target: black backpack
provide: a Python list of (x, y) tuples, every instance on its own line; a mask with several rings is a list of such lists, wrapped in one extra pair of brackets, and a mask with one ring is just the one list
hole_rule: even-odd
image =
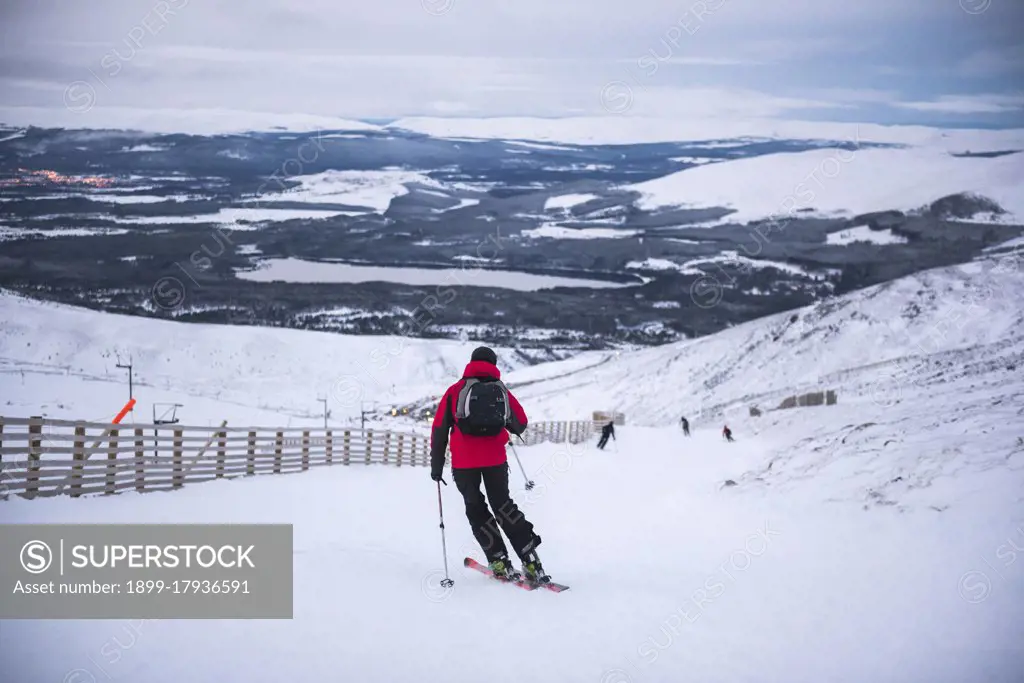
[(474, 436), (492, 436), (500, 434), (509, 423), (511, 412), (507, 389), (500, 380), (493, 378), (466, 378), (464, 386), (459, 394), (454, 414), (456, 425), (463, 434)]

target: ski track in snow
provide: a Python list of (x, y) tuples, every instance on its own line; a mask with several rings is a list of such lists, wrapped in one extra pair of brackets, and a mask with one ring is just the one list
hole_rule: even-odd
[[(697, 428), (687, 440), (672, 428), (621, 428), (609, 447), (544, 445), (518, 449), (536, 489), (526, 493), (519, 473), (511, 479), (514, 495), (543, 538), (542, 559), (554, 579), (572, 586), (567, 593), (523, 592), (460, 567), (462, 556), (480, 557), (454, 490), (443, 491), (452, 589), (444, 588), (434, 489), (424, 468), (355, 467), (198, 485), (170, 494), (6, 502), (5, 522), (99, 522), (258, 523), (294, 523), (294, 615), (291, 621), (28, 621), (0, 631), (0, 648), (17, 652), (13, 680), (59, 680), (76, 668), (101, 676), (100, 666), (115, 680), (179, 681), (272, 680), (314, 681), (333, 676), (412, 682), (433, 671), (450, 681), (479, 681), (481, 668), (508, 654), (520, 637), (495, 638), (509, 624), (529, 624), (529, 655), (488, 671), (492, 681), (674, 681), (685, 675), (704, 680), (747, 681), (977, 680), (972, 674), (984, 669), (1011, 680), (1019, 602), (1024, 596), (1024, 571), (1010, 566), (1003, 581), (992, 575), (992, 599), (976, 605), (958, 580), (1017, 532), (1011, 524), (993, 524), (980, 500), (958, 511), (901, 515), (889, 508), (867, 517), (855, 507), (823, 507), (814, 492), (832, 483), (825, 472), (781, 495), (746, 495), (744, 486), (722, 489), (721, 483), (763, 460), (762, 445), (740, 433), (735, 444), (724, 444), (714, 428)], [(114, 639), (132, 647), (114, 648), (115, 662), (97, 654)]]

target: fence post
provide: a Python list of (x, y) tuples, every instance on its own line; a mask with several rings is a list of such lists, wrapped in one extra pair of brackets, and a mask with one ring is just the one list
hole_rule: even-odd
[(333, 456), (333, 437), (332, 430), (327, 430), (325, 436), (325, 452), (326, 456), (325, 458), (328, 465), (332, 464)]
[(256, 440), (256, 431), (249, 431), (248, 435), (247, 456), (247, 466), (246, 475), (250, 476), (255, 474), (255, 462)]
[(391, 436), (391, 431), (385, 432), (383, 455), (383, 459), (382, 461), (384, 465), (387, 465), (389, 461), (389, 455)]
[(302, 440), (302, 471), (308, 470), (309, 466), (309, 431), (304, 429)]
[(281, 471), (282, 448), (283, 444), (283, 431), (277, 431), (276, 435), (275, 454), (274, 473), (280, 473)]
[(117, 462), (117, 450), (119, 446), (119, 431), (116, 427), (111, 429), (109, 434), (107, 466), (106, 470), (105, 495), (111, 495), (115, 493), (115, 488), (117, 470), (116, 466)]
[(216, 478), (223, 478), (226, 458), (226, 430), (222, 430), (219, 434), (218, 448), (216, 464)]
[(350, 464), (350, 444), (351, 438), (350, 430), (345, 430), (343, 438), (343, 464), (347, 466)]
[(403, 447), (404, 435), (400, 434), (398, 435), (397, 452), (397, 460), (396, 465), (400, 468), (402, 464), (403, 452)]
[(183, 430), (179, 429), (174, 429), (173, 456), (173, 471), (172, 484), (173, 488), (179, 488), (183, 486)]
[(42, 416), (32, 416), (30, 419), (29, 429), (30, 437), (30, 451), (27, 466), (26, 481), (27, 485), (26, 490), (26, 497), (33, 497), (38, 491), (39, 467), (39, 462), (41, 451), (41, 440)]
[(135, 430), (135, 454), (136, 466), (135, 470), (136, 474), (136, 490), (141, 492), (144, 491), (144, 449), (143, 432), (142, 428), (137, 427)]
[(365, 432), (365, 464), (369, 465), (373, 461), (371, 460), (372, 446), (372, 436), (373, 432), (372, 429)]
[(73, 459), (77, 463), (73, 465), (72, 482), (71, 487), (72, 491), (70, 495), (73, 497), (79, 497), (81, 493), (75, 493), (81, 488), (82, 464), (85, 458), (85, 426), (80, 422), (75, 426), (75, 436), (73, 450)]
[[(2, 449), (2, 439), (3, 433), (4, 421), (2, 417), (0, 417), (0, 449)], [(0, 464), (2, 464), (3, 460), (2, 450), (0, 450)]]

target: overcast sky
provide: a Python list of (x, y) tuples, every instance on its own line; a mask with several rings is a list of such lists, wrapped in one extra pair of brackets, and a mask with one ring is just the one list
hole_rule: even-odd
[(102, 107), (219, 108), (371, 118), (414, 116), (521, 116), (628, 115), (803, 118), (978, 125), (1024, 125), (1024, 0), (514, 0), (290, 0), (94, 0), (90, 1), (4, 0), (0, 6), (0, 104), (51, 107), (73, 106), (89, 91), (97, 106), (82, 116), (101, 115)]

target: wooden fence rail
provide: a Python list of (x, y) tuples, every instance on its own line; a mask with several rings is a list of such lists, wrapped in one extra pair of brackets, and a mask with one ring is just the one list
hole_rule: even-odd
[[(214, 427), (142, 424), (130, 425), (33, 418), (0, 418), (0, 501), (12, 494), (27, 498), (67, 495), (114, 494), (128, 489), (142, 492), (174, 490), (188, 483), (248, 476), (299, 472), (322, 466), (360, 464), (380, 464), (396, 466), (429, 466), (429, 437), (423, 434), (385, 430), (341, 428), (332, 429), (228, 427), (226, 422)], [(524, 437), (527, 446), (547, 441), (580, 441), (588, 439), (594, 428), (591, 422), (542, 422), (530, 424)]]

